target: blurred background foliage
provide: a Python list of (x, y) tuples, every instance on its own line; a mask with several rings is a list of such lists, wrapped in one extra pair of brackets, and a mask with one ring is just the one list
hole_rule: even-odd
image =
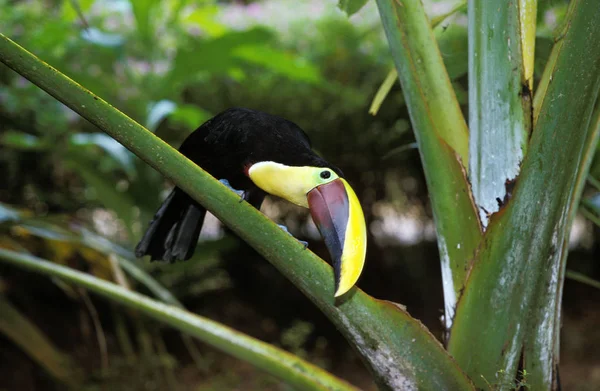
[[(150, 129), (175, 147), (207, 118), (231, 106), (251, 107), (289, 118), (306, 130), (319, 152), (342, 169), (361, 199), (369, 227), (369, 253), (360, 287), (376, 297), (399, 302), (441, 338), (442, 291), (434, 229), (420, 163), (400, 87), (389, 78), (387, 95), (374, 116), (368, 110), (382, 82), (393, 68), (375, 5), (370, 2), (349, 19), (334, 0), (297, 2), (289, 0), (244, 1), (128, 0), (0, 0), (0, 30), (5, 34)], [(126, 149), (7, 68), (0, 66), (0, 247), (23, 250), (83, 270), (214, 319), (302, 356), (365, 389), (375, 389), (358, 358), (322, 315), (272, 267), (238, 239), (227, 234), (214, 218), (205, 229), (195, 255), (189, 262), (167, 265), (134, 259), (131, 250), (171, 185)], [(61, 389), (70, 384), (86, 390), (241, 389), (283, 390), (287, 387), (247, 365), (134, 314), (88, 296), (83, 290), (2, 266), (0, 270), (0, 390)], [(600, 292), (589, 284), (568, 280), (565, 286), (561, 373), (564, 389), (591, 390), (600, 388)], [(600, 159), (595, 160), (571, 237), (570, 274), (600, 280)], [(461, 1), (426, 1), (440, 47), (461, 104), (466, 104), (467, 34), (464, 7), (446, 17)], [(540, 0), (536, 49), (536, 81), (540, 77), (568, 5), (562, 0)], [(262, 208), (269, 217), (288, 226), (295, 236), (309, 241), (312, 250), (326, 257), (326, 251), (306, 211), (270, 198)], [(353, 11), (363, 2), (341, 1), (342, 9)]]

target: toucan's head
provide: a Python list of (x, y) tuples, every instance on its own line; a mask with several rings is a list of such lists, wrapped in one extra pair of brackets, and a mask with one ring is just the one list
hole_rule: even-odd
[(328, 167), (308, 166), (290, 166), (270, 161), (254, 163), (248, 170), (249, 177), (257, 186), (266, 192), (280, 197), (297, 205), (309, 208), (311, 215), (323, 238), (333, 260), (335, 276), (335, 297), (340, 296), (350, 290), (360, 276), (364, 263), (366, 251), (366, 228), (364, 216), (356, 194), (346, 181), (338, 175), (339, 170)]

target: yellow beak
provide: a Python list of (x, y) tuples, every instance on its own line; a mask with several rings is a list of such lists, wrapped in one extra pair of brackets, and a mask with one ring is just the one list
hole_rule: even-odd
[[(301, 206), (309, 208), (313, 219), (323, 238), (332, 258), (335, 277), (335, 297), (341, 296), (353, 287), (360, 275), (364, 265), (366, 250), (366, 225), (362, 209), (355, 193), (348, 183), (328, 168), (303, 166), (304, 167), (288, 166), (274, 162), (259, 162), (251, 166), (249, 170), (249, 176), (256, 185), (268, 193), (275, 195)], [(329, 172), (325, 177), (321, 176), (325, 171)]]

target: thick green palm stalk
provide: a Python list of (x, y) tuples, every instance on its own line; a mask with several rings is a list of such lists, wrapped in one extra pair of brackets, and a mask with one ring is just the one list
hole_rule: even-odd
[[(576, 0), (571, 4), (572, 10), (569, 25), (551, 71), (546, 92), (512, 198), (506, 206), (493, 216), (458, 307), (448, 349), (479, 387), (486, 387), (487, 382), (494, 382), (497, 372), (503, 370), (498, 389), (510, 389), (518, 367), (527, 330), (544, 326), (536, 306), (547, 305), (546, 314), (553, 318), (556, 310), (554, 303), (542, 303), (539, 298), (545, 295), (544, 284), (555, 284), (554, 295), (559, 293), (557, 280), (561, 256), (555, 256), (566, 251), (570, 206), (574, 199), (577, 181), (582, 165), (586, 142), (589, 142), (590, 120), (600, 86), (600, 11), (596, 0)], [(545, 273), (554, 269), (556, 273)]]
[(468, 130), (442, 59), (429, 21), (425, 13), (421, 0), (377, 0), (378, 8), (398, 74), (418, 143), (435, 219), (442, 270), (445, 305), (445, 325), (451, 327), (456, 302), (464, 285), (469, 263), (481, 238), (481, 228), (465, 172), (468, 162)]
[[(522, 33), (519, 26), (534, 26), (528, 30), (535, 30), (535, 13), (529, 23), (519, 23), (520, 4), (513, 0), (469, 0), (469, 107), (470, 155), (469, 176), (475, 201), (480, 208), (480, 214), (483, 224), (487, 225), (488, 215), (500, 209), (497, 199), (503, 200), (506, 192), (506, 182), (514, 180), (518, 175), (521, 161), (525, 155), (531, 127), (531, 117), (532, 97), (530, 89), (532, 75), (530, 70), (533, 59), (532, 48), (528, 47), (527, 31)], [(533, 2), (529, 0), (521, 0), (521, 3)], [(521, 8), (528, 8), (523, 3)], [(525, 53), (524, 48), (530, 49)]]
[[(547, 390), (557, 388), (560, 338), (562, 297), (568, 251), (568, 245), (569, 235), (565, 235), (560, 250), (555, 253), (551, 262), (551, 267), (544, 269), (543, 281), (547, 284), (539, 284), (534, 307), (533, 319), (530, 323), (525, 339), (523, 354), (523, 366), (527, 373), (527, 383), (531, 390)], [(571, 199), (568, 208), (567, 232), (569, 232), (579, 206), (579, 202), (588, 176), (588, 172), (594, 156), (600, 135), (600, 104), (597, 102), (585, 145), (579, 170), (574, 188), (574, 195)]]
[[(274, 265), (323, 311), (361, 355), (368, 368), (382, 389), (422, 389), (426, 390), (449, 389), (472, 390), (472, 384), (439, 343), (421, 323), (409, 316), (407, 312), (392, 303), (376, 300), (356, 288), (337, 304), (335, 300), (332, 268), (280, 229), (270, 220), (245, 202), (240, 203), (239, 198), (207, 173), (134, 121), (7, 38), (0, 33), (0, 60), (110, 135), (175, 183), (214, 214)], [(465, 180), (462, 176), (451, 180)]]

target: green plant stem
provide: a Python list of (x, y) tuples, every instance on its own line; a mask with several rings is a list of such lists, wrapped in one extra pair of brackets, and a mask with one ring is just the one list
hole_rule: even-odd
[(600, 87), (600, 46), (596, 44), (600, 38), (600, 9), (596, 0), (574, 0), (569, 26), (555, 63), (547, 90), (522, 168), (511, 199), (498, 214), (493, 215), (458, 306), (448, 349), (467, 373), (471, 375), (478, 387), (487, 387), (482, 377), (493, 380), (501, 369), (500, 389), (508, 389), (516, 375), (525, 336), (530, 329), (543, 327), (540, 312), (536, 306), (545, 306), (544, 316), (555, 317), (557, 299), (544, 301), (544, 284), (554, 285), (552, 292), (553, 298), (559, 293), (560, 265), (560, 253), (564, 251), (568, 234), (570, 205), (577, 202), (577, 179), (581, 173), (586, 145), (589, 141), (590, 123)]
[(431, 25), (434, 29), (436, 27), (448, 18), (458, 12), (464, 12), (467, 8), (468, 1), (467, 0), (463, 0), (458, 2), (449, 10), (449, 11), (443, 14), (437, 16), (431, 19)]
[(260, 368), (278, 377), (293, 386), (306, 390), (358, 390), (323, 370), (289, 353), (205, 318), (198, 316), (176, 307), (162, 303), (103, 280), (69, 268), (26, 254), (0, 249), (0, 259), (4, 262), (38, 273), (63, 279), (127, 307), (143, 313), (148, 316), (208, 343), (234, 356), (247, 361)]
[[(376, 115), (380, 108), (384, 100), (385, 100), (398, 76), (396, 68), (392, 68), (389, 72), (376, 93), (375, 97), (374, 97), (369, 110), (369, 114)], [(467, 7), (467, 1), (464, 0), (454, 5), (452, 9), (447, 12), (432, 19), (431, 24), (432, 28), (436, 28), (440, 24), (449, 17), (460, 11), (464, 11)]]
[[(553, 259), (549, 262), (551, 266), (543, 270), (543, 279), (546, 283), (538, 285), (537, 302), (533, 307), (533, 320), (530, 324), (525, 339), (523, 354), (523, 365), (528, 373), (528, 384), (532, 390), (541, 390), (550, 389), (558, 383), (557, 370), (559, 358), (562, 296), (567, 262), (569, 235), (566, 233), (559, 251), (554, 254)], [(585, 143), (572, 197), (568, 209), (568, 220), (565, 232), (570, 232), (571, 227), (581, 203), (579, 201), (583, 192), (588, 174), (600, 135), (600, 105), (597, 106), (590, 122), (587, 139)]]
[(391, 90), (398, 76), (396, 68), (392, 68), (388, 73), (386, 77), (379, 88), (373, 100), (369, 109), (369, 114), (376, 116), (383, 102)]
[[(505, 183), (518, 177), (521, 162), (526, 153), (527, 144), (531, 130), (531, 91), (522, 87), (528, 84), (524, 70), (524, 57), (522, 53), (522, 37), (519, 19), (519, 2), (512, 0), (469, 0), (469, 117), (470, 155), (469, 176), (475, 201), (480, 208), (481, 221), (486, 225), (490, 214), (498, 211), (500, 207), (498, 199), (503, 200), (507, 191)], [(535, 16), (532, 22), (535, 32)]]
[[(533, 123), (534, 127), (537, 122), (542, 105), (547, 95), (547, 90), (555, 71), (558, 54), (562, 51), (562, 47), (564, 42), (564, 31), (553, 46), (552, 50), (544, 68), (539, 84), (535, 92), (533, 102)], [(573, 6), (572, 2), (565, 18), (565, 26), (568, 26), (568, 21), (572, 18)]]
[(4, 36), (0, 33), (0, 61), (38, 86), (110, 135), (176, 184), (205, 207), (268, 260), (323, 311), (361, 355), (378, 384), (385, 389), (408, 387), (427, 389), (471, 389), (471, 383), (438, 342), (423, 325), (398, 306), (375, 300), (356, 287), (336, 303), (333, 296), (334, 289), (332, 268), (258, 211), (245, 202), (202, 169), (134, 121), (98, 97)]
[(481, 229), (477, 212), (471, 196), (470, 187), (465, 176), (464, 167), (468, 167), (468, 130), (437, 45), (435, 37), (420, 0), (377, 0), (380, 15), (397, 70), (417, 141), (430, 195), (437, 232), (442, 271), (445, 305), (445, 322), (447, 329), (451, 326), (456, 302), (464, 285), (468, 265), (481, 238)]

